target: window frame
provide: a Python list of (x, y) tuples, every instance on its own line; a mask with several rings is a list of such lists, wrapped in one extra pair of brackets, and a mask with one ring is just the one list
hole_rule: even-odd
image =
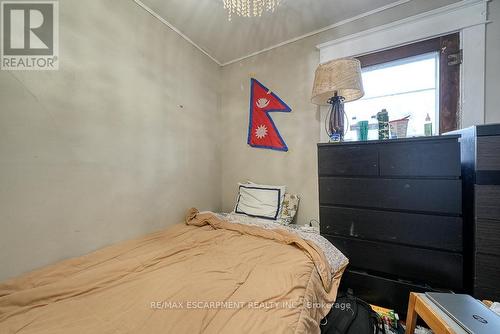
[(459, 129), (460, 79), (460, 64), (453, 65), (449, 65), (448, 55), (460, 52), (460, 33), (454, 33), (402, 46), (368, 54), (356, 58), (360, 60), (362, 68), (386, 63), (406, 58), (433, 52), (439, 52), (439, 132), (440, 134)]

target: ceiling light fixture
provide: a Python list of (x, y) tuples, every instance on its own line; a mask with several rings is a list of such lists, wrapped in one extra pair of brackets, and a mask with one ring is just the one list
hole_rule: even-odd
[(228, 20), (231, 21), (232, 15), (235, 14), (242, 17), (260, 17), (264, 11), (273, 12), (276, 8), (280, 4), (281, 0), (223, 0), (224, 7), (228, 12)]

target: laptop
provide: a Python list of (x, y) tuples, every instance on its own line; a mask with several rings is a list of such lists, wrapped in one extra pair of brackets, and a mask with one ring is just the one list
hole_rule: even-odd
[(479, 301), (469, 295), (461, 294), (442, 293), (426, 292), (426, 296), (467, 332), (473, 334), (487, 334), (500, 333), (500, 316), (489, 309)]

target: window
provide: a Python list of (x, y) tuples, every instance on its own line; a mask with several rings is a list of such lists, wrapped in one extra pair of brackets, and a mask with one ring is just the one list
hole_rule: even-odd
[(409, 117), (407, 137), (425, 135), (424, 125), (428, 116), (432, 124), (433, 134), (439, 134), (457, 129), (458, 119), (459, 84), (459, 64), (450, 61), (450, 54), (456, 54), (459, 50), (458, 34), (454, 34), (360, 57), (365, 94), (362, 99), (350, 103), (346, 103), (345, 108), (349, 123), (346, 140), (357, 140), (357, 122), (362, 121), (369, 121), (369, 128), (368, 139), (378, 139), (376, 114), (384, 108), (388, 111), (390, 120), (396, 120)]

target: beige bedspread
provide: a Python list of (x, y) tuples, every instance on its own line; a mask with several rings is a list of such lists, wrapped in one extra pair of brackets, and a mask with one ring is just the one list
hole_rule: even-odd
[(256, 227), (229, 223), (210, 214), (197, 214), (197, 210), (191, 210), (184, 224), (175, 225), (167, 230), (105, 248), (85, 256), (65, 261), (0, 284), (0, 333), (66, 333), (312, 333), (319, 333), (318, 321), (329, 311), (329, 303), (334, 302), (343, 269), (331, 275), (329, 266), (322, 252), (312, 243), (284, 230), (267, 230)]

